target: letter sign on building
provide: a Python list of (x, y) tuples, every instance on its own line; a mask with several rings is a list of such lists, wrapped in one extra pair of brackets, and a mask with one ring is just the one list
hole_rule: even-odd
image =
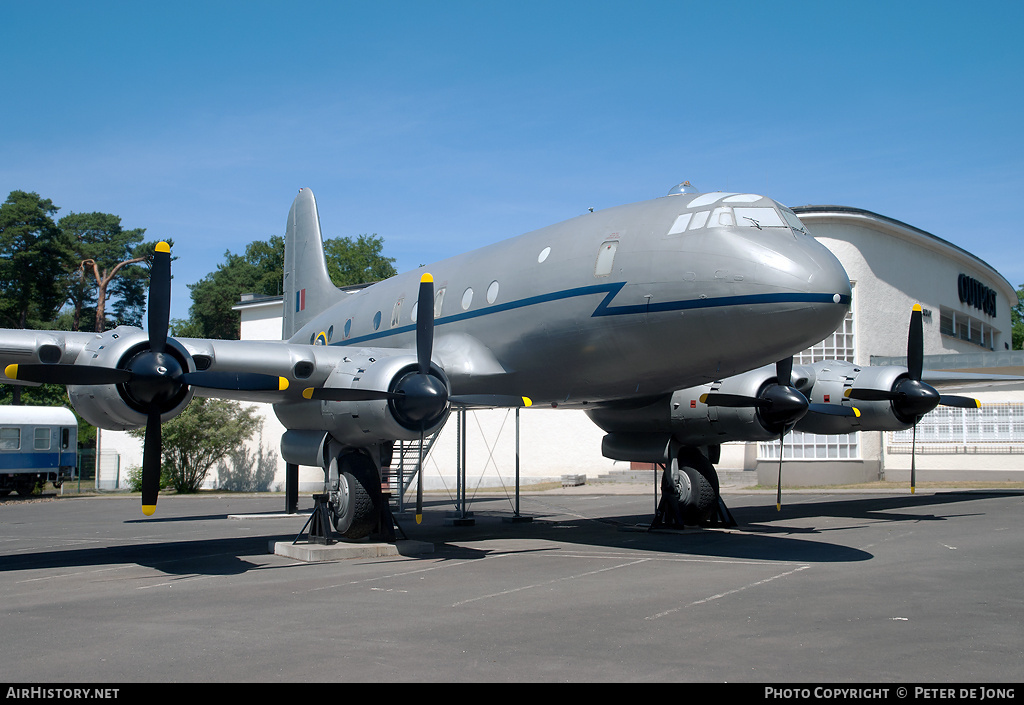
[(960, 301), (980, 310), (992, 317), (996, 316), (996, 292), (979, 281), (962, 273), (958, 276), (958, 292)]

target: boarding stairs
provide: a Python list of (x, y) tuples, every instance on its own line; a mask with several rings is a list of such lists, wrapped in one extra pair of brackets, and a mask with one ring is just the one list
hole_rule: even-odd
[(422, 463), (425, 463), (438, 434), (435, 433), (423, 439), (421, 455), (421, 445), (419, 440), (409, 441), (399, 441), (395, 443), (393, 456), (389, 474), (391, 494), (390, 503), (393, 510), (399, 513), (403, 512), (405, 508), (405, 495), (408, 490), (415, 487)]

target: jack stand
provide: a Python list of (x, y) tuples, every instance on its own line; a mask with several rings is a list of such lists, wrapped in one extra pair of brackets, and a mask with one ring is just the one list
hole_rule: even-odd
[(680, 509), (676, 500), (667, 493), (662, 495), (658, 504), (654, 518), (649, 528), (651, 530), (667, 528), (680, 529), (685, 528)]
[(736, 528), (738, 524), (719, 493), (717, 500), (716, 510), (714, 516), (709, 525), (714, 526), (718, 526), (724, 528)]
[(308, 542), (324, 545), (332, 545), (337, 542), (333, 537), (333, 528), (330, 520), (328, 504), (329, 494), (313, 494), (314, 506), (312, 514), (294, 540), (293, 545), (297, 543), (308, 526), (309, 533)]
[[(686, 528), (677, 502), (667, 494), (662, 496), (650, 529), (682, 529)], [(716, 509), (707, 522), (700, 524), (701, 527), (734, 528), (739, 526), (720, 495), (718, 495)]]
[(400, 532), (403, 539), (407, 539), (406, 534), (394, 517), (390, 507), (390, 493), (382, 493), (381, 508), (377, 529), (370, 536), (371, 541), (379, 541), (389, 543), (394, 543), (397, 539), (395, 528)]

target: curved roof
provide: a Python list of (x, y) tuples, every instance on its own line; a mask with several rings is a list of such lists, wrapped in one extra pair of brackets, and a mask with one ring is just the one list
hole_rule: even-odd
[(1011, 301), (1016, 298), (1016, 288), (992, 266), (975, 255), (950, 242), (921, 229), (898, 220), (863, 209), (836, 205), (807, 205), (790, 208), (800, 217), (807, 216), (829, 216), (841, 218), (864, 219), (876, 221), (884, 225), (887, 230), (899, 232), (902, 236), (922, 238), (932, 249), (954, 251), (960, 259), (967, 260), (978, 267), (987, 270), (994, 279), (998, 279), (997, 283), (1004, 286)]

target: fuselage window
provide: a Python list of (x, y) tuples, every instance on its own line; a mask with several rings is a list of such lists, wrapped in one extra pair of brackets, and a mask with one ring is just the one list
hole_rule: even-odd
[(352, 324), (352, 320), (351, 318), (346, 321), (344, 328), (344, 337), (346, 338), (350, 337)]
[(373, 324), (374, 330), (378, 330), (380, 326), (382, 318), (381, 310), (375, 313), (373, 320)]
[(464, 293), (461, 304), (463, 310), (467, 310), (471, 307), (474, 292), (473, 292), (472, 288), (467, 288)]
[(487, 290), (486, 296), (488, 304), (493, 304), (497, 298), (499, 290), (499, 284), (495, 279), (489, 286)]
[(538, 254), (538, 263), (542, 263), (546, 260), (550, 253), (551, 249), (550, 247), (546, 247)]
[(599, 277), (610, 275), (613, 267), (615, 256), (619, 242), (618, 240), (609, 240), (602, 243), (597, 258), (595, 269), (595, 276)]

